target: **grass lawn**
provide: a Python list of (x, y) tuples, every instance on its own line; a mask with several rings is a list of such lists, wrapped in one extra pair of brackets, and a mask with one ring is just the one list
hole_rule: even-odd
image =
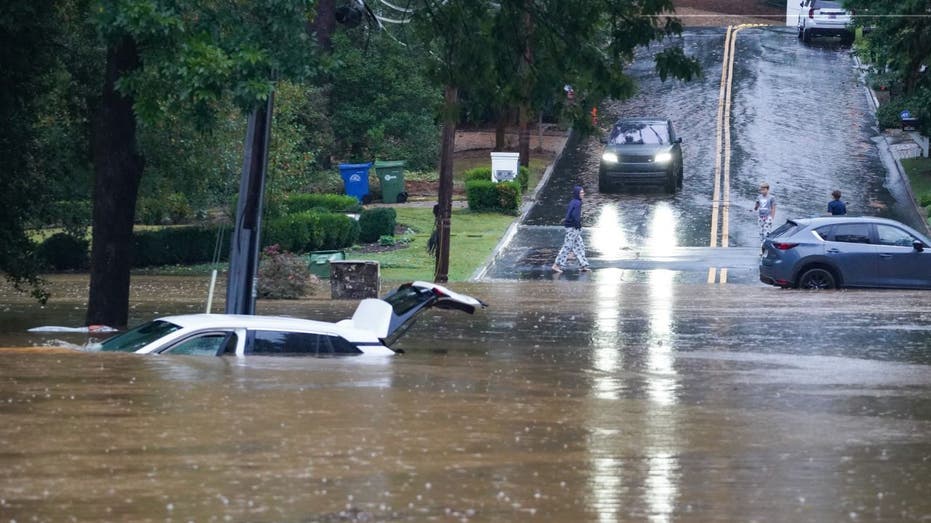
[[(926, 204), (925, 209), (930, 216), (931, 214), (931, 159), (927, 158), (914, 158), (902, 160), (903, 167), (904, 167), (914, 194), (920, 204)], [(927, 220), (931, 225), (931, 216)]]
[[(475, 213), (465, 209), (453, 210), (452, 221), (449, 281), (466, 281), (491, 253), (515, 217), (493, 213)], [(347, 258), (374, 260), (381, 262), (382, 279), (390, 281), (433, 280), (434, 260), (427, 252), (426, 247), (434, 225), (432, 208), (397, 208), (397, 222), (414, 229), (413, 241), (406, 248), (384, 253), (364, 253), (356, 251), (347, 252)]]

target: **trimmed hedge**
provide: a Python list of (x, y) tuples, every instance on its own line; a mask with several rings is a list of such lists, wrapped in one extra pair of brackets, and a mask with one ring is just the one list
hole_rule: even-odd
[[(479, 167), (464, 171), (464, 177), (466, 182), (471, 181), (491, 181), (491, 167)], [(517, 180), (520, 185), (521, 191), (526, 192), (529, 185), (529, 177), (530, 173), (528, 168), (520, 165)]]
[[(305, 212), (263, 221), (262, 246), (278, 244), (282, 250), (300, 253), (316, 250), (326, 250), (346, 248), (356, 243), (359, 237), (359, 223), (343, 214)], [(134, 267), (142, 267), (166, 265), (187, 265), (213, 261), (217, 229), (194, 226), (184, 227), (173, 227), (156, 230), (134, 232)], [(225, 226), (223, 233), (220, 257), (221, 261), (228, 261), (231, 235), (231, 227)]]
[(351, 246), (359, 240), (359, 223), (346, 215), (331, 213), (316, 213), (308, 211), (284, 216), (273, 220), (268, 220), (263, 227), (263, 246), (278, 244), (282, 250), (298, 253), (302, 253), (317, 250), (327, 250), (338, 249)]
[(86, 269), (89, 265), (89, 241), (66, 233), (56, 233), (41, 243), (36, 250), (36, 254), (44, 265), (56, 271)]
[(473, 180), (466, 183), (466, 190), (469, 208), (477, 212), (500, 212), (508, 214), (517, 214), (521, 201), (521, 190), (518, 182), (504, 182), (496, 183), (486, 180)]
[(364, 210), (359, 218), (360, 233), (359, 240), (364, 243), (370, 243), (377, 242), (381, 236), (393, 236), (395, 231), (397, 214), (394, 208), (377, 208)]
[(362, 210), (362, 206), (356, 198), (351, 196), (335, 194), (294, 194), (289, 196), (285, 199), (284, 204), (289, 214), (298, 213), (308, 211), (324, 211), (342, 213), (357, 213)]
[(180, 224), (189, 222), (194, 214), (186, 196), (182, 193), (172, 193), (162, 196), (139, 198), (136, 208), (136, 223), (151, 225)]

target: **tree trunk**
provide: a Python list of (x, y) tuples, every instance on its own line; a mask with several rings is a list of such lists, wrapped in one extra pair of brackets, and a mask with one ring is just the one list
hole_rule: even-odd
[(531, 140), (529, 124), (529, 110), (527, 102), (521, 102), (519, 110), (519, 136), (518, 149), (520, 166), (529, 168), (530, 156), (530, 142)]
[(86, 323), (122, 327), (127, 326), (133, 241), (132, 236), (136, 201), (143, 168), (143, 159), (138, 150), (133, 100), (116, 92), (116, 81), (140, 65), (136, 44), (131, 37), (125, 36), (107, 49), (105, 79), (100, 106), (95, 116), (93, 146), (95, 173), (93, 196), (92, 244), (89, 297)]
[(332, 49), (332, 35), (335, 30), (336, 25), (335, 10), (335, 0), (317, 0), (316, 5), (316, 14), (310, 28), (311, 32), (314, 33), (318, 45), (324, 50), (329, 51)]
[(509, 115), (509, 111), (506, 109), (502, 109), (498, 110), (495, 133), (495, 146), (494, 150), (497, 152), (505, 151), (506, 145), (506, 133)]
[(436, 218), (438, 235), (437, 240), (437, 252), (435, 274), (435, 282), (444, 283), (448, 281), (450, 250), (450, 233), (451, 211), (453, 188), (453, 156), (455, 144), (455, 133), (458, 118), (456, 108), (458, 101), (458, 87), (447, 85), (444, 91), (444, 118), (442, 134), (439, 179), (438, 210)]

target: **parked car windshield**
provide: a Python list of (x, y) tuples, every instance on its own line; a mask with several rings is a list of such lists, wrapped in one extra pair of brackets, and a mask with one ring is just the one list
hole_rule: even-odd
[(661, 122), (621, 122), (616, 124), (612, 132), (611, 143), (618, 145), (661, 145), (669, 143), (669, 133), (667, 125)]
[(172, 323), (162, 320), (156, 320), (141, 325), (124, 333), (115, 336), (103, 341), (100, 345), (100, 350), (105, 351), (112, 351), (133, 352), (181, 328), (181, 327)]

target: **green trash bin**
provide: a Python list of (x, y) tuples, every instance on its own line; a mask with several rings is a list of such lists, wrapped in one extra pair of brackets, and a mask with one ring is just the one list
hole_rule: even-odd
[(334, 250), (332, 251), (314, 251), (309, 254), (309, 269), (311, 273), (322, 279), (330, 279), (330, 261), (337, 260), (345, 260), (345, 252), (340, 250)]
[(375, 161), (374, 166), (381, 185), (382, 199), (383, 203), (404, 203), (407, 199), (407, 195), (405, 191), (404, 172), (405, 161)]

